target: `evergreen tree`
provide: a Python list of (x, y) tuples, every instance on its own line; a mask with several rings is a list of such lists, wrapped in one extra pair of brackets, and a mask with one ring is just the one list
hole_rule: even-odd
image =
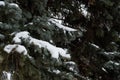
[(0, 75), (1, 73), (0, 79), (3, 80), (89, 80), (120, 80), (120, 48), (119, 50), (120, 42), (120, 27), (119, 29), (120, 21), (120, 10), (119, 12), (120, 4), (120, 0), (112, 1), (114, 0), (1, 0), (0, 3)]
[(66, 44), (70, 43), (73, 40), (78, 36), (82, 35), (79, 30), (71, 28), (68, 27), (64, 25), (58, 20), (50, 17), (50, 15), (49, 10), (48, 12), (46, 8), (47, 6), (47, 0), (6, 0), (4, 1), (0, 1), (0, 71), (1, 77), (0, 75), (0, 80), (77, 80), (81, 78), (82, 79), (83, 77), (79, 75), (79, 71), (75, 62), (71, 61), (71, 57), (70, 55), (71, 51), (68, 48)]
[(91, 80), (119, 80), (120, 78), (120, 61), (119, 54), (120, 52), (119, 47), (120, 37), (119, 39), (120, 30), (119, 26), (120, 22), (119, 23), (120, 16), (119, 18), (120, 13), (119, 8), (120, 4), (120, 0), (115, 1), (109, 0), (63, 0), (65, 1), (59, 0), (48, 0), (49, 4), (48, 4), (51, 11), (52, 12), (54, 12), (54, 15), (58, 15), (61, 13), (63, 17), (64, 24), (71, 26), (80, 30), (83, 32), (83, 36), (82, 37), (78, 37), (69, 44), (68, 44), (72, 52), (72, 59), (76, 61), (76, 62), (79, 66), (80, 74), (84, 75), (86, 77)]

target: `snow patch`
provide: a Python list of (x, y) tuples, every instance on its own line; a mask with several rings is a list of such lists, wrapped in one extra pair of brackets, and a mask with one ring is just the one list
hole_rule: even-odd
[(100, 47), (98, 45), (91, 43), (92, 46), (98, 49), (100, 49)]
[(58, 74), (60, 73), (60, 70), (53, 70), (53, 73)]
[(41, 40), (36, 39), (31, 37), (30, 35), (29, 37), (29, 32), (25, 31), (17, 33), (13, 39), (13, 40), (15, 43), (22, 42), (21, 40), (24, 39), (22, 40), (27, 40), (29, 44), (35, 45), (39, 47), (39, 48), (43, 48), (42, 47), (47, 49), (50, 53), (52, 57), (58, 59), (60, 55), (61, 56), (64, 58), (66, 58), (70, 59), (71, 58), (70, 54), (67, 54), (67, 50), (65, 50), (59, 47), (57, 47), (53, 45), (48, 42)]
[(19, 7), (18, 4), (14, 3), (11, 3), (8, 5), (12, 6)]
[(64, 8), (63, 11), (68, 14), (70, 11), (69, 9)]
[(4, 74), (2, 76), (3, 80), (11, 80), (11, 76), (13, 75), (9, 72), (4, 71), (2, 73)]
[(71, 61), (67, 61), (69, 62), (64, 62), (64, 64), (68, 70), (72, 71), (73, 72), (78, 73), (79, 72), (79, 68), (78, 70), (76, 63), (75, 65), (75, 62)]
[(90, 16), (91, 14), (87, 11), (87, 7), (86, 9), (84, 4), (81, 4), (80, 7), (79, 11), (86, 17), (90, 18)]
[(51, 43), (53, 43), (53, 40), (50, 40)]
[(5, 6), (5, 2), (4, 1), (0, 1), (0, 6)]
[[(21, 43), (21, 39), (29, 38), (30, 36), (29, 37), (29, 32), (25, 31), (21, 32), (19, 32), (19, 33), (18, 35), (17, 33), (13, 39), (13, 42), (17, 43)], [(13, 34), (13, 33), (12, 32), (12, 34)]]
[(112, 61), (107, 62), (115, 65), (118, 66), (120, 66), (120, 63)]
[[(62, 20), (54, 19), (54, 21), (60, 24), (62, 24)], [(53, 18), (52, 17), (52, 19), (53, 19)]]
[(8, 53), (12, 53), (10, 52), (15, 51), (21, 54), (21, 53), (25, 55), (27, 55), (27, 51), (25, 47), (21, 45), (15, 44), (8, 44), (10, 45), (6, 45), (4, 48), (4, 51)]
[(66, 64), (71, 64), (75, 65), (76, 63), (72, 61), (68, 61), (70, 62), (63, 62)]
[(118, 62), (114, 63), (117, 67), (118, 65), (119, 67), (120, 63), (116, 63)]
[(109, 55), (113, 55), (117, 52), (104, 52), (104, 54)]
[(58, 27), (66, 31), (77, 31), (77, 30), (63, 25), (62, 26), (61, 22), (56, 19), (50, 18), (52, 19), (49, 19), (50, 22), (54, 24)]
[(33, 25), (33, 22), (31, 22), (27, 24), (32, 25)]
[(54, 58), (57, 58), (58, 60), (60, 54), (61, 56), (66, 58), (70, 58), (70, 55), (65, 53), (67, 53), (64, 49), (57, 47), (56, 47), (45, 41), (39, 40), (36, 39), (31, 37), (30, 40), (30, 44), (33, 44), (39, 46), (41, 49), (41, 47), (46, 48), (47, 48), (47, 50), (52, 54), (50, 55)]
[(102, 67), (102, 70), (105, 72), (107, 72), (105, 68)]
[(33, 25), (35, 23), (31, 22), (26, 24), (23, 26), (26, 27), (29, 25)]

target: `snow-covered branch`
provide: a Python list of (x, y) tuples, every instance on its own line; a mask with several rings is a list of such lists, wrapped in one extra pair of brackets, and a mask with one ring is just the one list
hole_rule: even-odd
[(77, 30), (63, 25), (59, 22), (61, 21), (56, 19), (51, 18), (50, 20), (49, 18), (49, 22), (53, 23), (54, 24), (58, 27), (66, 31), (77, 31)]
[(48, 42), (41, 40), (36, 39), (30, 36), (29, 33), (30, 32), (25, 31), (17, 33), (13, 39), (14, 43), (20, 43), (18, 44), (22, 43), (22, 40), (27, 40), (29, 44), (32, 44), (38, 46), (40, 48), (46, 48), (50, 53), (52, 57), (58, 59), (60, 55), (61, 57), (62, 55), (62, 57), (70, 59), (71, 58), (70, 54), (67, 54), (67, 50), (65, 50), (59, 47), (57, 47), (53, 45)]

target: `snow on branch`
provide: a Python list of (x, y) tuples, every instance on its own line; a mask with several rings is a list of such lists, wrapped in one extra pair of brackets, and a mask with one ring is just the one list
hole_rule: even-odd
[(2, 74), (2, 80), (11, 80), (12, 76), (11, 72), (9, 72), (3, 71)]
[(26, 31), (20, 32), (16, 34), (16, 33), (12, 33), (11, 35), (17, 34), (15, 36), (13, 39), (14, 42), (17, 43), (21, 43), (21, 39), (28, 39), (30, 37), (29, 34), (30, 36), (29, 32)]
[(8, 44), (10, 45), (6, 45), (4, 48), (4, 51), (8, 53), (11, 53), (13, 50), (13, 52), (17, 52), (21, 54), (21, 53), (25, 55), (27, 55), (27, 51), (25, 47), (21, 45), (15, 44)]
[(99, 49), (101, 48), (97, 45), (93, 43), (89, 43), (92, 44), (90, 45), (98, 49)]
[(18, 4), (14, 3), (11, 3), (8, 5), (12, 6), (19, 7)]
[[(18, 4), (14, 3), (9, 3), (9, 6), (13, 6), (19, 8)], [(5, 6), (5, 2), (4, 1), (0, 1), (0, 6)]]
[(72, 61), (68, 61), (63, 63), (66, 67), (67, 69), (75, 73), (78, 73), (79, 72), (79, 68), (78, 70), (76, 63)]
[(29, 58), (32, 58), (28, 53), (26, 48), (24, 46), (17, 44), (9, 44), (4, 47), (4, 51), (9, 54), (13, 52), (17, 52), (17, 53), (25, 55)]
[(4, 1), (0, 1), (0, 6), (5, 6), (5, 2)]
[(66, 31), (77, 31), (77, 30), (66, 26), (62, 25), (59, 20), (51, 18), (50, 20), (49, 18), (49, 22), (53, 23), (54, 24), (58, 27)]
[(23, 39), (24, 40), (28, 41), (29, 44), (32, 44), (38, 46), (40, 48), (46, 48), (50, 53), (52, 57), (58, 59), (60, 55), (61, 56), (65, 58), (70, 59), (71, 58), (70, 54), (67, 54), (67, 50), (65, 50), (59, 47), (57, 47), (53, 45), (48, 42), (41, 40), (36, 39), (30, 36), (29, 33), (30, 32), (25, 31), (17, 33), (13, 39), (14, 43), (21, 43)]
[(88, 12), (87, 7), (86, 9), (84, 4), (81, 4), (80, 7), (79, 11), (83, 14), (84, 17), (90, 18), (91, 14)]

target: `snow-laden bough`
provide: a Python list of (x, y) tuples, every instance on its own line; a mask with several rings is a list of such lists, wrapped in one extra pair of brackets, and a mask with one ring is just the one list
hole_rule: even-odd
[(28, 41), (29, 44), (32, 44), (39, 47), (40, 48), (46, 48), (50, 53), (52, 57), (53, 58), (54, 58), (58, 59), (60, 55), (61, 56), (64, 58), (70, 59), (71, 58), (70, 54), (67, 54), (67, 50), (65, 49), (63, 49), (59, 47), (57, 47), (53, 45), (48, 42), (41, 40), (39, 40), (34, 38), (29, 35), (29, 32), (25, 31), (23, 31), (18, 33), (17, 33), (13, 39), (14, 44), (15, 43), (20, 43), (18, 44), (22, 43), (22, 40), (24, 40)]

